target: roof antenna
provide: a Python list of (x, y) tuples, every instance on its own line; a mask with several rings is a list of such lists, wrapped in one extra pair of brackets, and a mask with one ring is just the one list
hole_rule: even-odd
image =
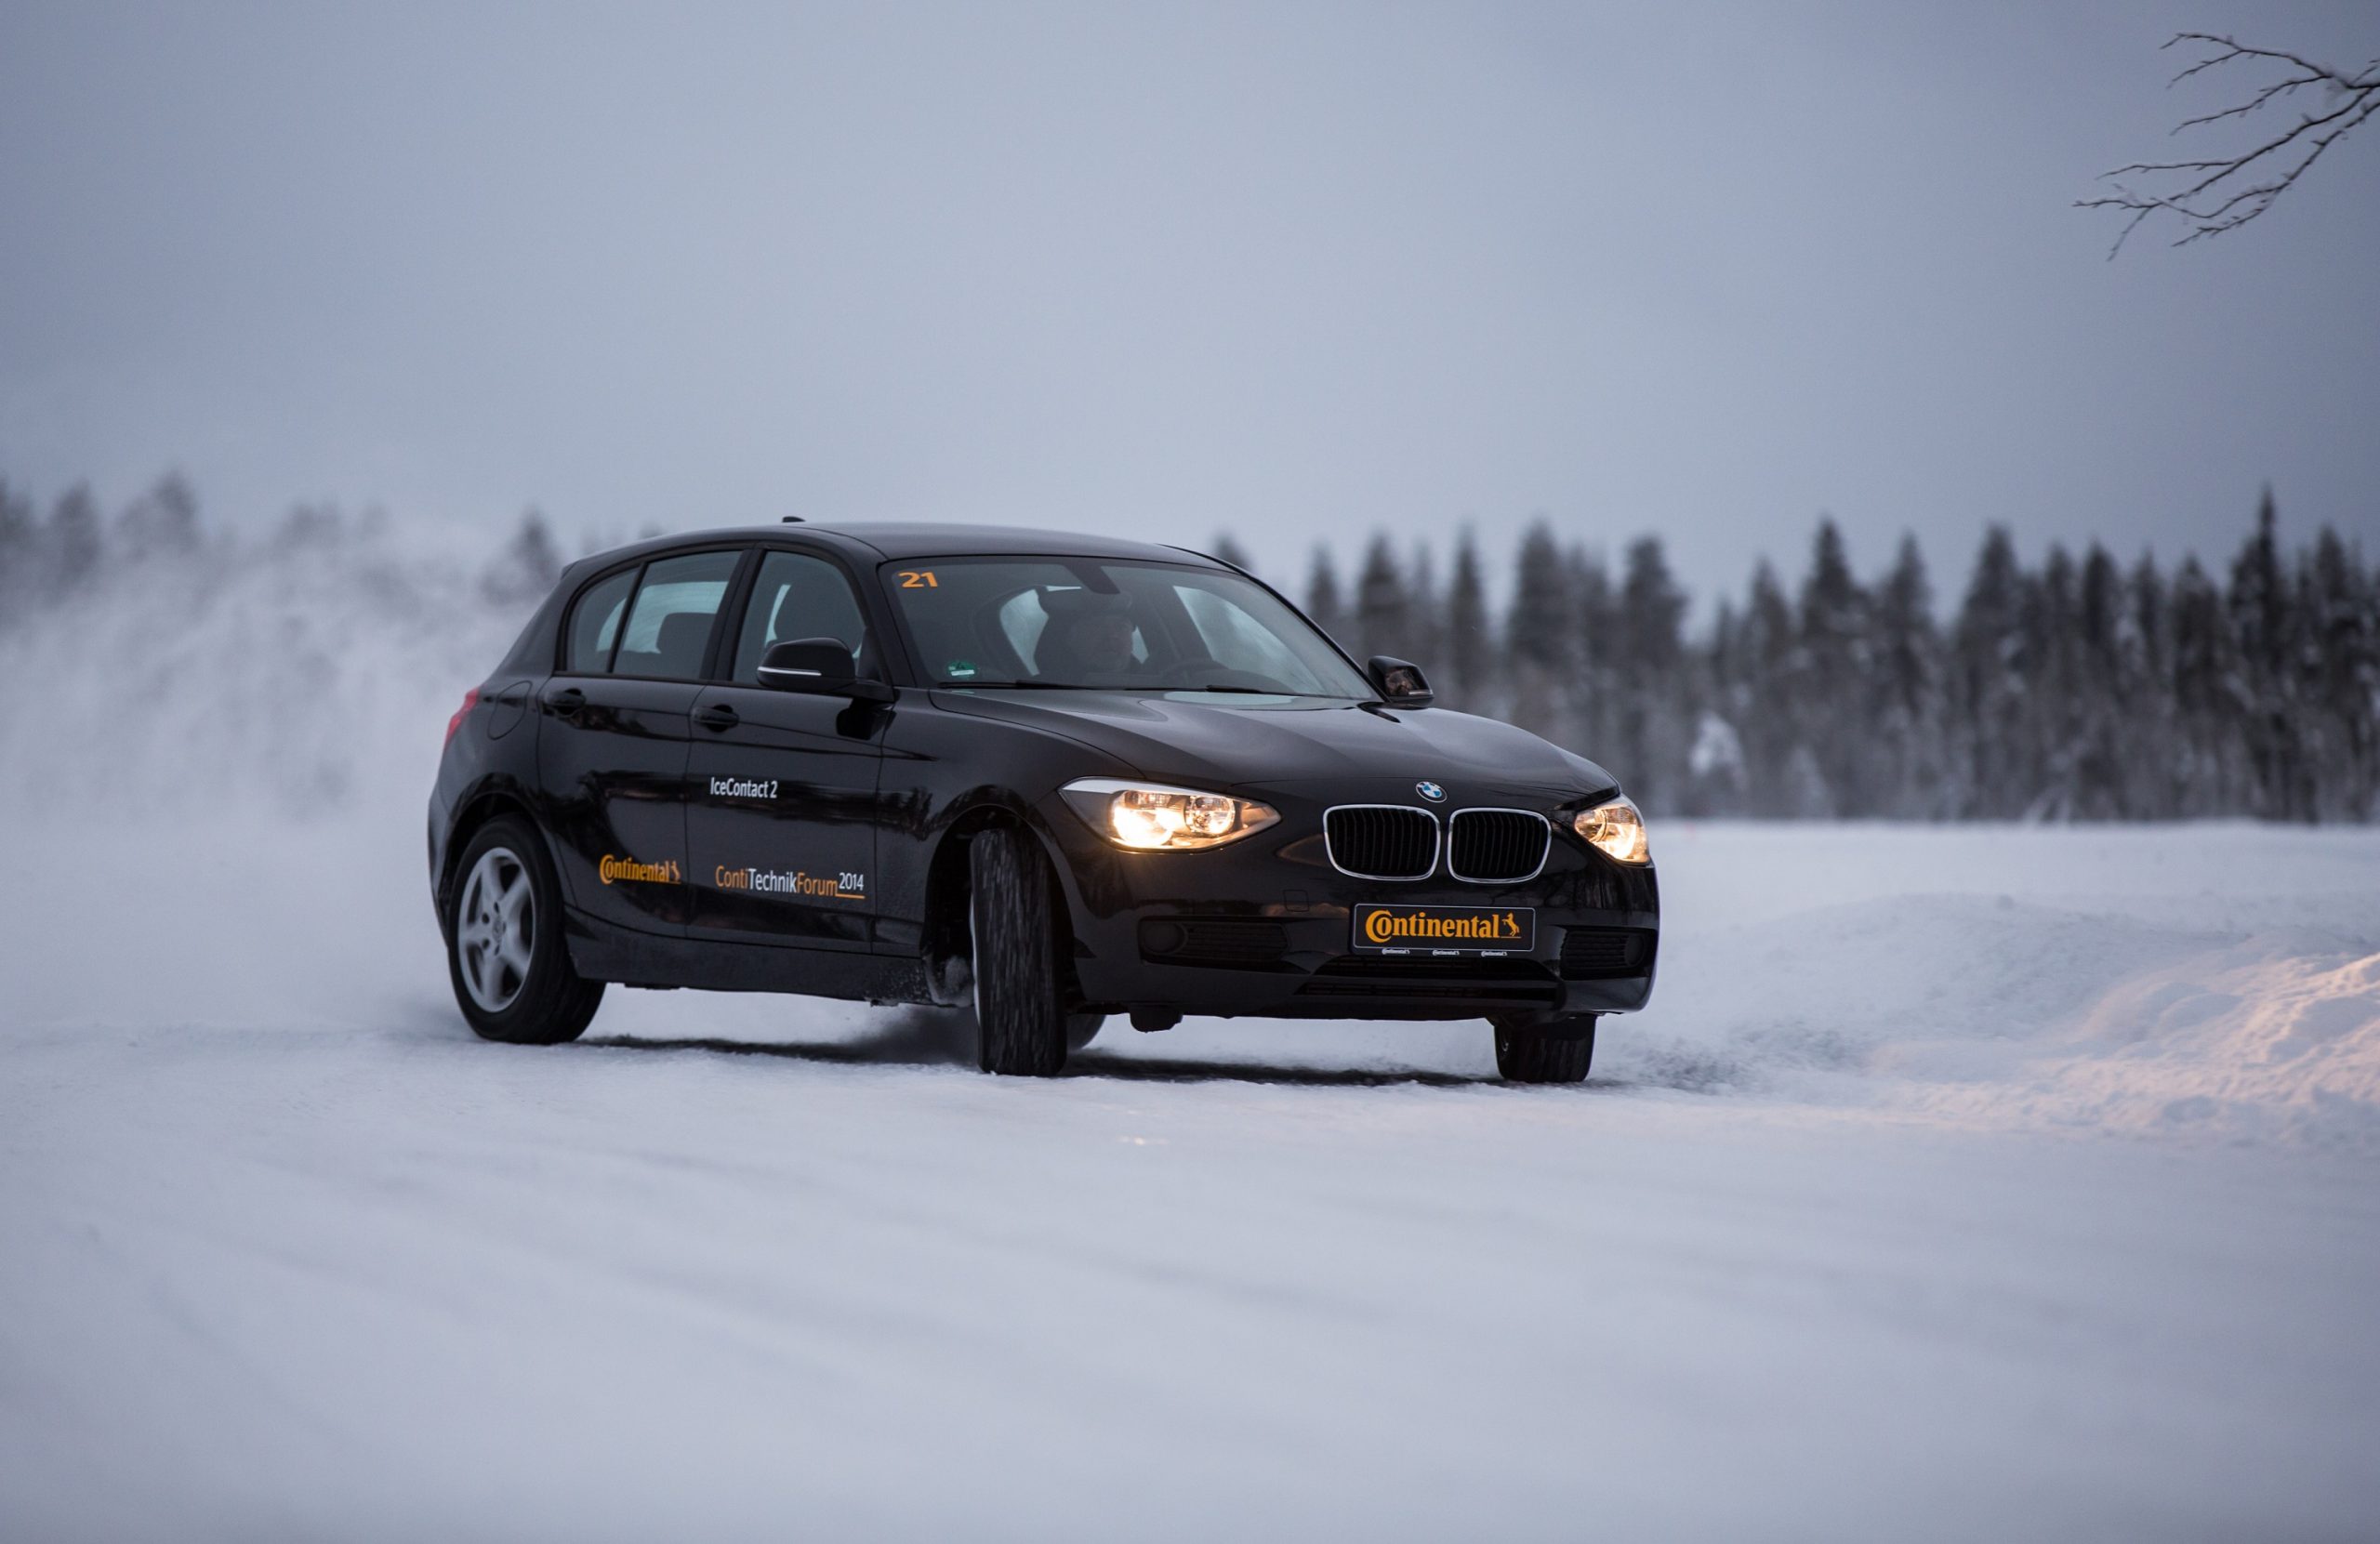
[(797, 515), (786, 515), (781, 518), (781, 523), (804, 523), (803, 517)]

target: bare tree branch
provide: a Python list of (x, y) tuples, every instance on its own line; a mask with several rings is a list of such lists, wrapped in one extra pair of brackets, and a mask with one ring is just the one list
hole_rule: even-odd
[(2141, 223), (2159, 214), (2173, 216), (2185, 229), (2172, 244), (2178, 246), (2236, 229), (2264, 213), (2337, 141), (2380, 112), (2380, 59), (2352, 74), (2307, 59), (2292, 52), (2243, 45), (2228, 36), (2184, 32), (2162, 46), (2195, 45), (2206, 53), (2171, 79), (2168, 87), (2235, 61), (2287, 70), (2235, 106), (2185, 119), (2171, 133), (2237, 119), (2245, 121), (2302, 89), (2324, 93), (2323, 110), (2302, 112), (2295, 123), (2233, 155), (2212, 159), (2130, 164), (2101, 175), (2112, 191), (2075, 202), (2079, 208), (2113, 209), (2127, 217), (2108, 256), (2112, 259)]

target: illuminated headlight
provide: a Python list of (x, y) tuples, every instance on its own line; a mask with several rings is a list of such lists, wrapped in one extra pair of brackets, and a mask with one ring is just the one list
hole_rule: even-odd
[(1277, 823), (1278, 812), (1262, 803), (1201, 791), (1106, 779), (1081, 779), (1060, 790), (1069, 804), (1100, 833), (1119, 847), (1141, 851), (1183, 851), (1214, 847), (1232, 842)]
[(1643, 818), (1634, 804), (1623, 797), (1578, 812), (1572, 819), (1573, 827), (1580, 838), (1613, 860), (1633, 865), (1644, 865), (1650, 862), (1648, 839)]

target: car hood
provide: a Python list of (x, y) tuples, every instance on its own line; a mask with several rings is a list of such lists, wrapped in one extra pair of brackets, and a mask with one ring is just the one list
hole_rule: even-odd
[(1560, 797), (1603, 793), (1618, 784), (1605, 770), (1526, 731), (1491, 719), (1442, 709), (1369, 709), (1340, 700), (1193, 693), (1153, 694), (1078, 691), (1047, 692), (938, 690), (935, 699), (945, 709), (1036, 728), (1086, 744), (1155, 780), (1223, 787), (1393, 777), (1548, 792)]

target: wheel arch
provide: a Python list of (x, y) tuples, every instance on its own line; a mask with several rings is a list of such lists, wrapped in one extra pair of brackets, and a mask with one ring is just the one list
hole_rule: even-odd
[(549, 838), (522, 791), (503, 782), (483, 785), (459, 802), (447, 830), (440, 860), (435, 896), (442, 932), (450, 929), (452, 906), (460, 858), (479, 831), (495, 819), (514, 814), (528, 824), (548, 845), (546, 855), (549, 865), (559, 874)]
[(1075, 942), (1064, 855), (1049, 831), (1026, 806), (1010, 798), (987, 794), (958, 807), (940, 835), (927, 865), (920, 944), (929, 977), (940, 992), (954, 979), (950, 967), (969, 957), (972, 883), (969, 851), (974, 837), (992, 828), (1011, 828), (1028, 834), (1056, 879), (1050, 889), (1060, 930), (1060, 956), (1071, 978)]

